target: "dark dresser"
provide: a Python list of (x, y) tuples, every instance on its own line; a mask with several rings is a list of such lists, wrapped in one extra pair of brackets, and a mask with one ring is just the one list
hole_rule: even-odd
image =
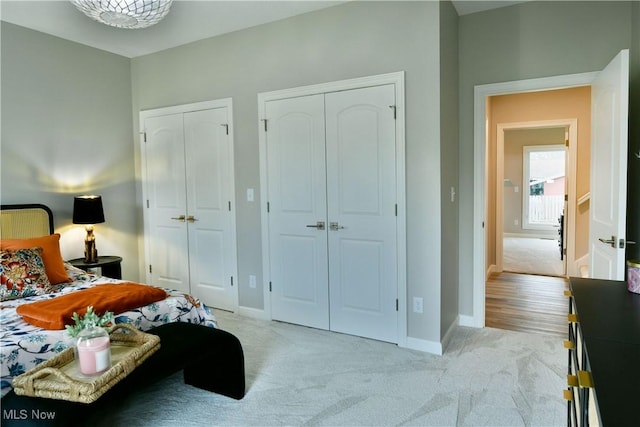
[(569, 305), (569, 335), (565, 345), (568, 350), (568, 360), (567, 389), (564, 396), (568, 401), (568, 425), (586, 426), (590, 425), (615, 426), (640, 426), (640, 294), (628, 292), (626, 282), (593, 279), (575, 278), (570, 278)]

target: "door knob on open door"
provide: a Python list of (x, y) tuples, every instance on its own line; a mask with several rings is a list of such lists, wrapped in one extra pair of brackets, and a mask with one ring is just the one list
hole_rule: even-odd
[(610, 245), (610, 246), (615, 248), (616, 246), (616, 240), (615, 236), (611, 236), (611, 238), (610, 240), (606, 240), (602, 238), (599, 238), (598, 240), (603, 243)]

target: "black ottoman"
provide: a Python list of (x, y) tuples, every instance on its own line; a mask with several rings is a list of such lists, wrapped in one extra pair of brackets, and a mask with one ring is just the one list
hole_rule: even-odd
[(194, 324), (184, 323), (169, 323), (149, 330), (148, 333), (160, 336), (161, 348), (124, 380), (136, 383), (140, 382), (145, 383), (167, 376), (183, 368), (185, 383), (203, 389), (237, 399), (243, 399), (245, 391), (244, 356), (240, 341), (233, 335), (225, 331)]
[(119, 405), (126, 404), (127, 398), (138, 389), (153, 383), (183, 369), (185, 383), (202, 389), (220, 394), (236, 399), (243, 399), (245, 390), (244, 359), (242, 347), (237, 337), (225, 331), (194, 324), (177, 322), (162, 325), (145, 332), (159, 335), (161, 342), (161, 348), (130, 374), (102, 396), (96, 402), (89, 404), (17, 395), (12, 391), (2, 398), (0, 402), (2, 413), (1, 426), (70, 426), (80, 425), (77, 420), (88, 419), (99, 419), (102, 414), (108, 414), (118, 410)]

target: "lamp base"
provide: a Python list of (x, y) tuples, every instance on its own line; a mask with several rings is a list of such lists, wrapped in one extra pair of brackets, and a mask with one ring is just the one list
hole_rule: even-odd
[(84, 262), (87, 263), (97, 263), (97, 251), (95, 243), (95, 240), (91, 240), (89, 241), (85, 241), (85, 251), (84, 253), (85, 257)]

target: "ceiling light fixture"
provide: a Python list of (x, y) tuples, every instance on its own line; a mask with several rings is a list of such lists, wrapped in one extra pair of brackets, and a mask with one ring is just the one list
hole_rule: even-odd
[(133, 29), (145, 28), (154, 25), (164, 18), (168, 14), (173, 0), (70, 0), (76, 7), (86, 15), (95, 20), (104, 24), (120, 28)]

